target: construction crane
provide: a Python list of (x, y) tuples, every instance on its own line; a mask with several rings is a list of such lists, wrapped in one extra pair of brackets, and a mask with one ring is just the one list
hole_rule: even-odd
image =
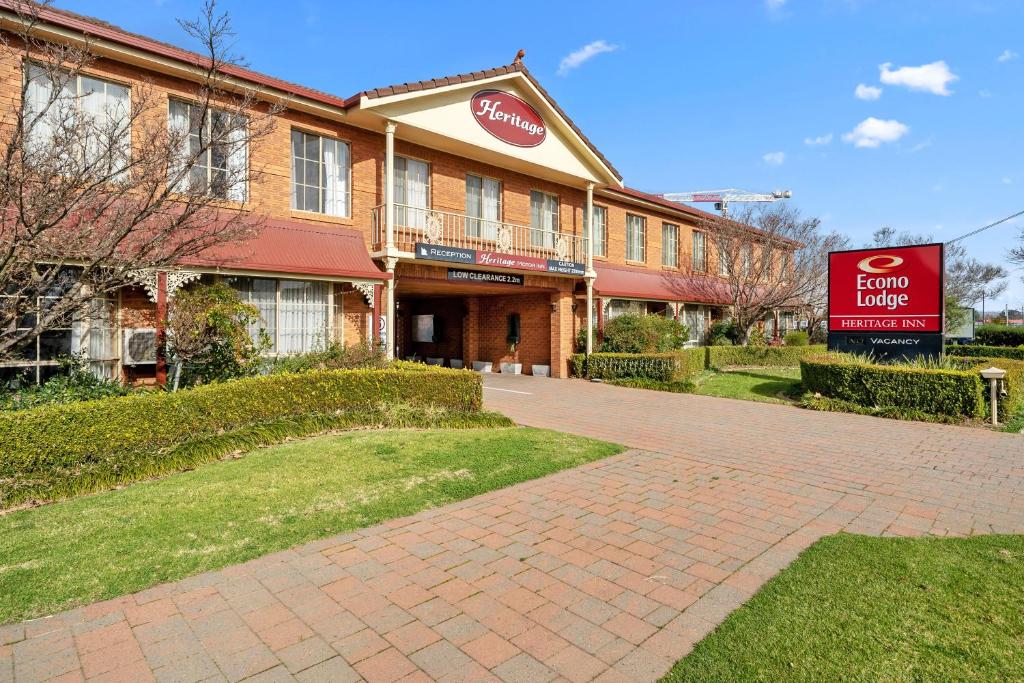
[(677, 193), (670, 193), (662, 194), (661, 197), (667, 200), (677, 202), (702, 203), (715, 203), (715, 209), (721, 211), (722, 216), (727, 216), (729, 202), (773, 202), (784, 199), (790, 199), (793, 193), (789, 190), (766, 193), (757, 193), (732, 188), (727, 189)]

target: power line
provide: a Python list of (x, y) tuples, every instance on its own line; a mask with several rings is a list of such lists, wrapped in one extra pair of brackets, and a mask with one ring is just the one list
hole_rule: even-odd
[(960, 241), (1003, 223), (1004, 223), (1024, 214), (1024, 209), (1013, 214), (991, 223), (974, 230), (952, 240), (946, 242), (946, 244), (953, 244)]

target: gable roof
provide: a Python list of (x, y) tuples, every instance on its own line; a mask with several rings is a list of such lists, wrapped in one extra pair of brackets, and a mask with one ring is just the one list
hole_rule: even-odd
[(530, 83), (589, 149), (612, 173), (620, 182), (623, 176), (597, 148), (520, 61), (516, 61), (511, 64), (474, 72), (406, 83), (396, 84), (359, 92), (346, 99), (346, 106), (350, 108), (358, 105), (362, 98), (373, 99), (414, 92), (427, 91), (433, 89), (479, 81), (505, 75), (518, 73), (527, 79)]

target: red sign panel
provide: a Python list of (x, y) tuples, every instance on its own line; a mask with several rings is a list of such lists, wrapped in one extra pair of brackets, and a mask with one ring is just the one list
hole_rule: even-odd
[(943, 332), (943, 248), (941, 243), (915, 246), (835, 252), (829, 253), (829, 332)]
[(546, 137), (546, 127), (540, 114), (529, 104), (515, 95), (500, 90), (488, 89), (476, 92), (470, 102), (472, 114), (478, 123), (490, 134), (506, 143), (520, 147), (534, 147), (542, 143)]

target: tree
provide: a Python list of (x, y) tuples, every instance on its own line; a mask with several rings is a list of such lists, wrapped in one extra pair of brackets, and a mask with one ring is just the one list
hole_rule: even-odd
[(147, 81), (133, 83), (131, 89), (101, 84), (85, 75), (95, 59), (90, 41), (59, 43), (44, 41), (37, 30), (48, 5), (18, 2), (15, 28), (0, 35), (0, 62), (8, 72), (26, 71), (20, 94), (23, 105), (9, 108), (0, 124), (0, 291), (0, 359), (17, 355), (20, 347), (45, 330), (83, 314), (92, 299), (139, 280), (142, 271), (172, 267), (219, 244), (251, 237), (260, 227), (246, 209), (247, 189), (259, 176), (244, 157), (251, 145), (271, 132), (275, 107), (256, 112), (254, 93), (241, 94), (225, 89), (225, 70), (240, 63), (230, 50), (233, 34), (228, 16), (217, 12), (213, 0), (208, 0), (197, 20), (178, 22), (186, 34), (203, 46), (194, 86), (169, 116), (167, 99)]
[[(945, 271), (944, 275), (945, 301), (945, 327), (949, 330), (956, 329), (969, 319), (969, 308), (980, 301), (997, 297), (1005, 291), (1007, 272), (1003, 267), (993, 264), (984, 263), (968, 255), (966, 248), (962, 244), (954, 242), (944, 244)], [(867, 248), (880, 248), (932, 243), (933, 239), (930, 235), (916, 234), (905, 231), (899, 232), (890, 227), (886, 226), (875, 231)]]
[(226, 284), (204, 285), (178, 292), (168, 307), (168, 318), (165, 323), (168, 334), (168, 347), (175, 364), (173, 389), (177, 391), (184, 368), (188, 368), (194, 380), (201, 383), (255, 374), (261, 355), (270, 345), (270, 339), (262, 328), (254, 341), (249, 329), (260, 323), (259, 309), (242, 302), (237, 292)]
[(804, 218), (796, 208), (779, 204), (769, 206), (747, 207), (730, 218), (708, 215), (698, 227), (708, 236), (711, 252), (717, 256), (718, 277), (678, 278), (680, 290), (696, 287), (710, 299), (725, 298), (729, 300), (738, 343), (746, 343), (752, 327), (779, 309), (799, 310), (812, 321), (820, 321), (824, 313), (827, 291), (828, 253), (846, 246), (846, 238), (839, 234), (823, 232), (819, 218)]

